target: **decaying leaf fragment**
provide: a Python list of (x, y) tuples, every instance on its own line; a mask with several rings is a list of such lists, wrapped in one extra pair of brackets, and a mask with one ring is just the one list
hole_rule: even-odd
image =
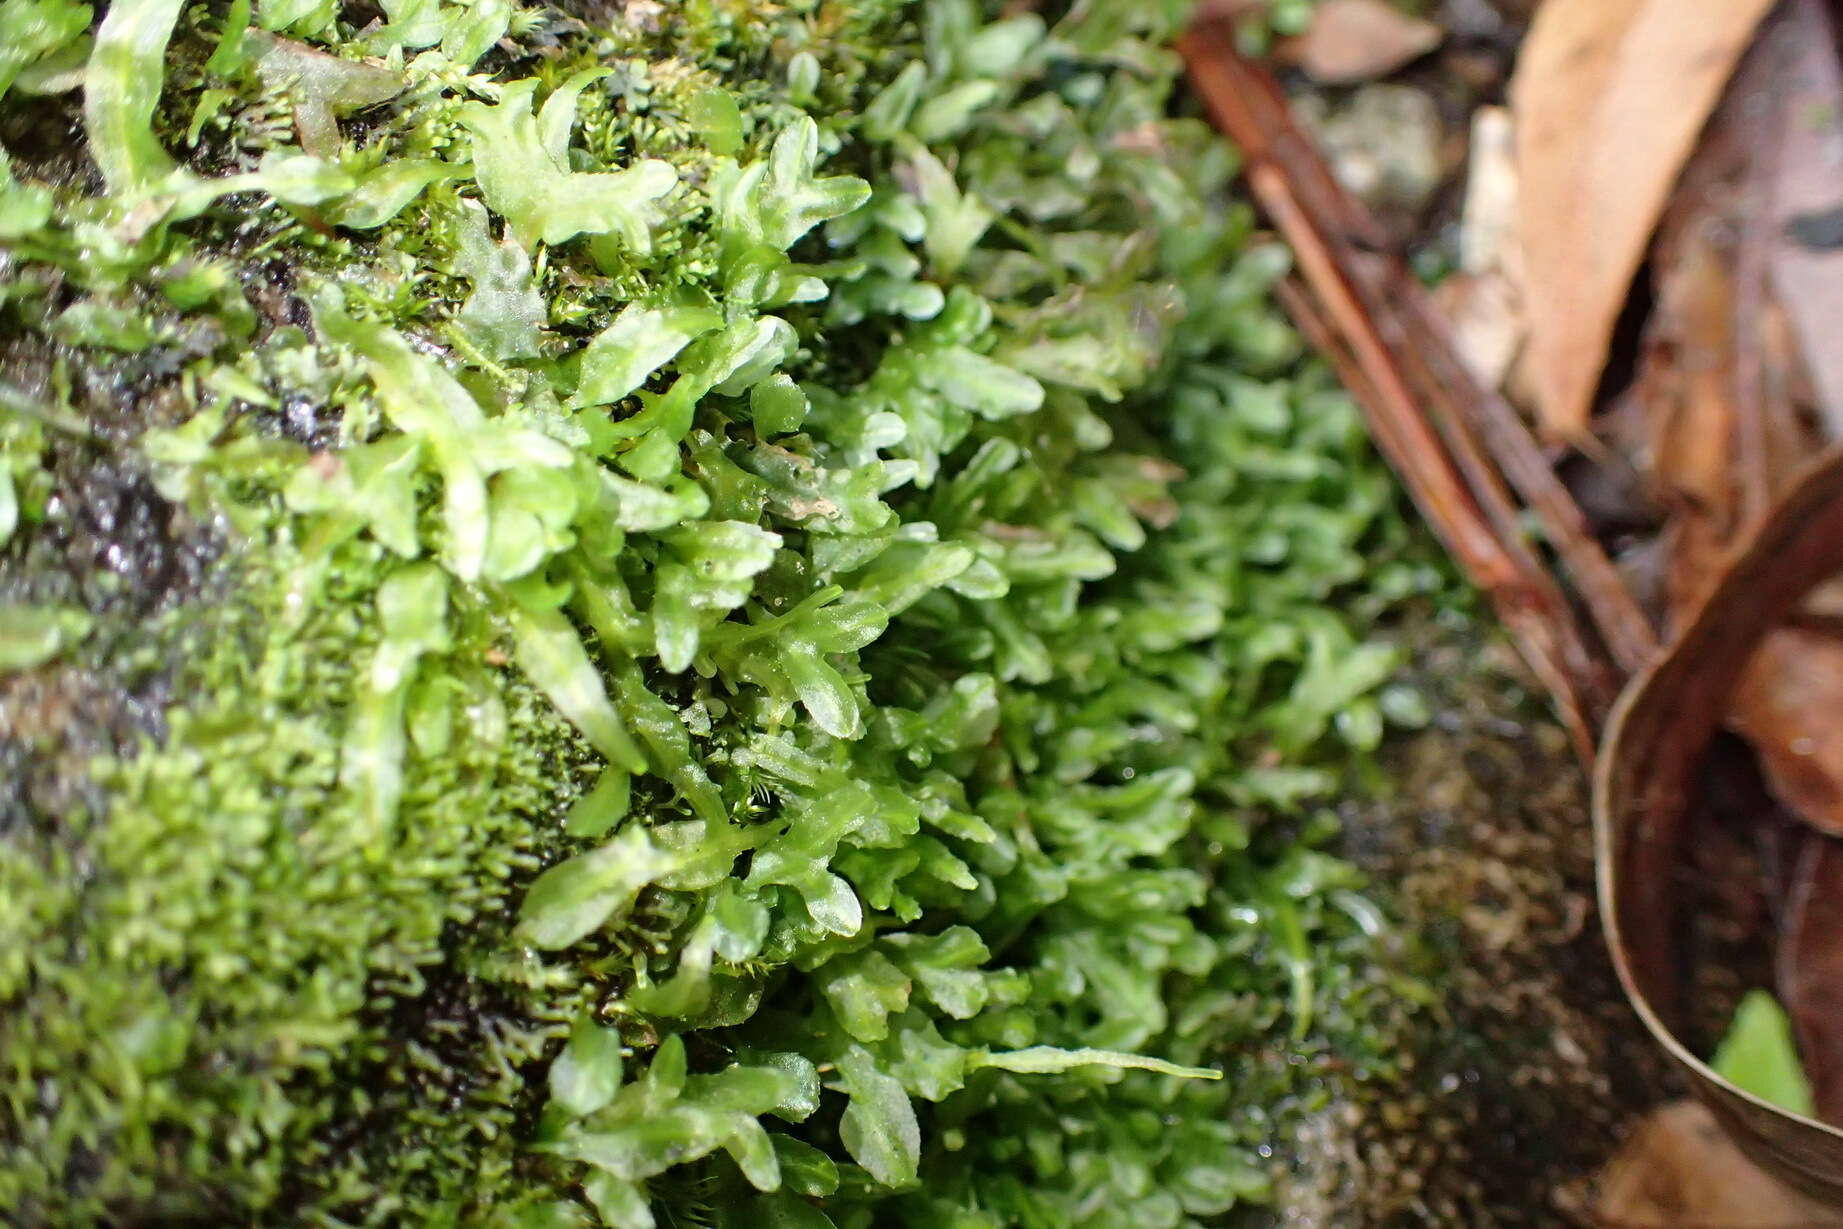
[[(1787, 283), (1778, 273), (1790, 241), (1769, 207), (1785, 184), (1787, 159), (1798, 154), (1814, 121), (1801, 82), (1805, 43), (1827, 38), (1828, 24), (1802, 6), (1769, 24), (1737, 75), (1674, 192), (1649, 251), (1657, 302), (1647, 327), (1633, 402), (1644, 418), (1646, 438), (1639, 459), (1668, 503), (1666, 597), (1673, 621), (1686, 618), (1708, 592), (1765, 507), (1827, 435), (1820, 389), (1811, 405), (1802, 393), (1789, 325), (1775, 311)], [(1828, 627), (1810, 625), (1775, 629), (1749, 663), (1733, 698), (1731, 725), (1755, 746), (1773, 794), (1808, 822), (1831, 833), (1843, 832), (1843, 744), (1832, 733), (1843, 698), (1843, 641)], [(1820, 310), (1825, 290), (1803, 301)]]
[(1804, 473), (1767, 517), (1668, 651), (1628, 689), (1609, 727), (1596, 777), (1594, 805), (1603, 916), (1616, 970), (1645, 1024), (1696, 1094), (1717, 1112), (1726, 1131), (1776, 1177), (1834, 1201), (1843, 1195), (1843, 1130), (1785, 1110), (1733, 1084), (1696, 1056), (1680, 1039), (1691, 1009), (1682, 973), (1680, 942), (1689, 904), (1684, 898), (1684, 863), (1689, 811), (1699, 795), (1698, 770), (1743, 671), (1762, 637), (1792, 613), (1810, 590), (1843, 567), (1843, 452), (1834, 449)]
[(1801, 344), (1803, 359), (1817, 395), (1817, 408), (1833, 435), (1843, 435), (1843, 348), (1836, 341), (1843, 329), (1843, 245), (1824, 229), (1843, 220), (1843, 185), (1835, 171), (1843, 162), (1843, 66), (1836, 52), (1836, 20), (1832, 7), (1821, 0), (1794, 0), (1780, 35), (1787, 51), (1775, 78), (1782, 92), (1782, 141), (1770, 194), (1776, 243), (1771, 254), (1772, 285)]
[(1276, 59), (1295, 63), (1316, 81), (1334, 85), (1371, 80), (1387, 75), (1438, 46), (1445, 34), (1434, 22), (1412, 16), (1387, 0), (1321, 0), (1314, 10), (1310, 27), (1301, 35), (1282, 41), (1275, 49)]
[(1843, 701), (1843, 640), (1823, 630), (1788, 626), (1769, 635), (1744, 674), (1730, 713), (1733, 726), (1755, 746), (1774, 794), (1805, 821), (1833, 835), (1843, 835), (1843, 728), (1836, 719)]
[(1718, 1225), (1728, 1229), (1826, 1229), (1843, 1225), (1843, 1215), (1794, 1192), (1760, 1170), (1727, 1138), (1708, 1109), (1695, 1101), (1681, 1100), (1662, 1107), (1638, 1125), (1627, 1142), (1597, 1178), (1592, 1222), (1630, 1229), (1674, 1229), (1686, 1225)]
[(293, 98), (295, 127), (304, 151), (323, 158), (337, 152), (340, 140), (336, 116), (386, 101), (402, 91), (408, 83), (406, 76), (377, 64), (342, 59), (298, 41), (254, 29), (245, 38), (255, 55), (254, 66), (257, 76), (269, 87), (286, 90)]

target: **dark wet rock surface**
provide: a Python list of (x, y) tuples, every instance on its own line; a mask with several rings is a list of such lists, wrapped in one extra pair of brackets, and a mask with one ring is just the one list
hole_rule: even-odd
[(1448, 1226), (1458, 1229), (1568, 1224), (1573, 1189), (1610, 1156), (1630, 1116), (1672, 1092), (1660, 1062), (1625, 1003), (1605, 953), (1593, 893), (1592, 838), (1586, 776), (1509, 649), (1481, 628), (1420, 629), (1412, 674), (1436, 717), (1425, 730), (1398, 738), (1383, 753), (1381, 797), (1345, 806), (1346, 854), (1371, 873), (1382, 899), (1423, 951), (1404, 955), (1442, 995), (1439, 1007), (1420, 1013), (1406, 1035), (1403, 1078), (1365, 1082), (1312, 1118), (1296, 1143), (1300, 1166), (1279, 1199), (1283, 1224), (1315, 1227)]
[(118, 365), (72, 364), (68, 387), (59, 388), (56, 351), (0, 332), (0, 371), (12, 386), (34, 401), (57, 406), (65, 396), (88, 436), (49, 429), (41, 462), (53, 480), (42, 520), (0, 549), (0, 604), (79, 608), (94, 618), (91, 632), (75, 649), (40, 667), (0, 676), (0, 835), (28, 824), (99, 812), (103, 803), (89, 779), (88, 766), (97, 756), (130, 754), (146, 740), (164, 736), (164, 714), (174, 700), (174, 624), (155, 636), (154, 628), (183, 609), (222, 596), (222, 534), (162, 495), (135, 440), (145, 427), (170, 422), (173, 383), (131, 361)]

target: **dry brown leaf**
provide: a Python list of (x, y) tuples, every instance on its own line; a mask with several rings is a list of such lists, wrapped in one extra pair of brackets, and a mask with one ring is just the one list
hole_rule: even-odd
[(1843, 1226), (1843, 1213), (1816, 1203), (1762, 1172), (1724, 1135), (1707, 1109), (1698, 1102), (1686, 1100), (1663, 1105), (1642, 1121), (1598, 1177), (1588, 1223), (1615, 1229), (1832, 1229)]
[[(1824, 441), (1811, 437), (1793, 402), (1789, 369), (1795, 361), (1783, 314), (1763, 296), (1768, 255), (1778, 242), (1762, 199), (1772, 185), (1794, 111), (1787, 106), (1785, 62), (1796, 52), (1796, 26), (1775, 20), (1748, 56), (1673, 190), (1650, 252), (1658, 303), (1649, 320), (1632, 402), (1642, 409), (1648, 441), (1637, 453), (1655, 487), (1669, 494), (1667, 593), (1670, 614), (1679, 621), (1701, 604), (1766, 506)], [(1776, 797), (1824, 830), (1843, 832), (1843, 736), (1833, 746), (1822, 736), (1843, 699), (1843, 640), (1806, 630), (1775, 634), (1749, 665), (1732, 710), (1732, 725), (1756, 746)]]
[(1784, 477), (1796, 474), (1811, 457), (1838, 438), (1839, 433), (1813, 418), (1808, 422), (1796, 407), (1813, 405), (1818, 399), (1811, 391), (1804, 359), (1787, 312), (1780, 302), (1768, 300), (1764, 310), (1761, 331), (1761, 349), (1767, 434), (1764, 463), (1768, 473), (1778, 478), (1773, 491), (1782, 490)]
[(1407, 15), (1385, 0), (1321, 0), (1305, 33), (1282, 41), (1275, 49), (1275, 57), (1283, 62), (1297, 65), (1316, 81), (1327, 84), (1349, 84), (1381, 78), (1435, 48), (1443, 39), (1443, 30), (1433, 23)]
[(1516, 118), (1526, 290), (1538, 408), (1544, 426), (1557, 436), (1583, 436), (1612, 331), (1667, 195), (1737, 60), (1773, 0), (1548, 0), (1538, 9), (1510, 88)]
[[(1713, 586), (1730, 554), (1737, 517), (1734, 478), (1735, 418), (1733, 395), (1733, 255), (1724, 211), (1707, 192), (1681, 190), (1656, 248), (1658, 303), (1648, 325), (1640, 374), (1632, 401), (1641, 410), (1648, 439), (1641, 456), (1649, 462), (1649, 477), (1655, 488), (1669, 495), (1670, 517), (1664, 535), (1670, 549), (1665, 588), (1673, 619), (1695, 609)], [(1705, 147), (1690, 178), (1699, 178), (1715, 148)]]
[(1826, 632), (1789, 626), (1769, 635), (1749, 665), (1736, 692), (1730, 713), (1733, 726), (1758, 750), (1768, 784), (1778, 799), (1815, 828), (1843, 836), (1843, 720), (1843, 640)]

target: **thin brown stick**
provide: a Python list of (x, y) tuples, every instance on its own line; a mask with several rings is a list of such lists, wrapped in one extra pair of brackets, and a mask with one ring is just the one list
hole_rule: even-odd
[(1432, 463), (1445, 454), (1440, 441), (1417, 411), (1414, 397), (1390, 360), (1385, 347), (1337, 269), (1334, 257), (1305, 220), (1284, 181), (1269, 163), (1251, 166), (1249, 177), (1257, 197), (1294, 244), (1295, 255), (1341, 337), (1368, 378), (1382, 412), (1371, 417), (1379, 444), (1398, 468), (1417, 477), (1411, 492), (1425, 515), (1444, 532), (1448, 545), (1483, 586), (1493, 590), (1525, 581), (1525, 571), (1487, 526), (1472, 494), (1448, 465)]
[[(1401, 326), (1392, 348), (1398, 358), (1421, 366), (1425, 375), (1415, 386), (1438, 399), (1433, 415), (1474, 488), (1502, 490), (1505, 479), (1532, 511), (1581, 592), (1582, 599), (1618, 665), (1628, 673), (1637, 671), (1657, 650), (1656, 633), (1518, 414), (1501, 396), (1485, 387), (1459, 357), (1450, 333), (1419, 284), (1397, 260), (1383, 256), (1386, 237), (1366, 208), (1336, 180), (1325, 161), (1292, 120), (1288, 102), (1271, 75), (1238, 56), (1233, 62), (1235, 95), (1221, 99), (1223, 124), (1252, 160), (1280, 166), (1294, 193), (1323, 233), (1348, 239), (1344, 264), (1372, 319)], [(1503, 471), (1486, 476), (1485, 454)], [(1489, 511), (1498, 500), (1480, 500)]]
[[(1468, 576), (1487, 594), (1532, 672), (1555, 700), (1558, 711), (1583, 762), (1591, 762), (1594, 751), (1593, 728), (1566, 661), (1567, 652), (1556, 643), (1551, 622), (1526, 599), (1520, 576), (1512, 575), (1507, 582), (1493, 583), (1499, 571), (1484, 572), (1467, 567)], [(1307, 290), (1290, 277), (1276, 286), (1276, 296), (1308, 340), (1329, 361), (1340, 380), (1372, 422), (1388, 417), (1383, 396), (1367, 371), (1321, 315)], [(1378, 445), (1399, 473), (1410, 476), (1403, 479), (1427, 520), (1445, 543), (1471, 534), (1464, 520), (1477, 514), (1460, 506), (1423, 503), (1420, 495), (1427, 484), (1421, 475), (1445, 461), (1435, 454), (1396, 454), (1394, 437), (1378, 432)], [(1465, 558), (1455, 549), (1454, 554), (1466, 566)]]
[[(1620, 673), (1634, 671), (1655, 653), (1656, 634), (1516, 411), (1472, 375), (1421, 288), (1398, 259), (1383, 254), (1384, 240), (1374, 219), (1335, 179), (1321, 155), (1292, 120), (1287, 100), (1270, 74), (1238, 55), (1226, 27), (1200, 24), (1179, 41), (1195, 86), (1218, 126), (1244, 150), (1251, 193), (1292, 245), (1322, 316), (1317, 325), (1349, 349), (1340, 366), (1361, 368), (1368, 395), (1367, 413), (1380, 446), (1450, 550), (1500, 608), (1515, 607), (1521, 648), (1565, 709), (1601, 716)], [(1570, 603), (1524, 540), (1519, 498), (1531, 509), (1575, 585), (1599, 639), (1584, 635)], [(1289, 294), (1289, 310), (1309, 334), (1300, 309), (1310, 298)], [(1547, 624), (1538, 642), (1525, 642), (1536, 620)], [(1321, 338), (1317, 348), (1336, 356)]]
[[(1294, 192), (1295, 183), (1322, 199), (1324, 190), (1307, 175), (1289, 175), (1279, 170), (1281, 146), (1299, 147), (1282, 102), (1266, 92), (1239, 88), (1239, 82), (1230, 82), (1228, 91), (1204, 89), (1212, 108), (1234, 113), (1226, 123), (1251, 158), (1248, 176), (1253, 193), (1289, 240), (1307, 278), (1328, 313), (1335, 335), (1345, 340), (1374, 390), (1372, 424), (1381, 446), (1398, 469), (1418, 475), (1410, 490), (1430, 520), (1443, 530), (1449, 546), (1482, 587), (1495, 588), (1532, 576), (1535, 571), (1507, 551), (1502, 536), (1507, 526), (1503, 518), (1491, 516), (1450, 466), (1431, 463), (1445, 451), (1417, 409), (1414, 393), (1405, 384), (1354, 285), (1311, 215), (1320, 211), (1303, 206)], [(1345, 222), (1368, 229), (1368, 221), (1343, 210)]]
[(1459, 356), (1448, 325), (1423, 294), (1411, 293), (1403, 299), (1427, 344), (1416, 349), (1434, 369), (1440, 385), (1452, 391), (1458, 412), (1468, 414), (1511, 486), (1536, 515), (1618, 666), (1628, 675), (1636, 673), (1653, 658), (1659, 648), (1658, 634), (1628, 585), (1591, 532), (1585, 517), (1518, 413), (1499, 393), (1485, 387)]
[(1535, 516), (1579, 589), (1583, 602), (1620, 668), (1631, 673), (1648, 661), (1658, 647), (1654, 630), (1601, 547), (1520, 417), (1500, 396), (1484, 388), (1457, 353), (1449, 333), (1419, 284), (1397, 260), (1382, 255), (1387, 241), (1369, 211), (1339, 183), (1320, 154), (1293, 121), (1287, 100), (1270, 73), (1239, 56), (1221, 31), (1198, 30), (1184, 47), (1196, 71), (1198, 46), (1220, 72), (1197, 81), (1221, 127), (1244, 149), (1250, 161), (1278, 166), (1321, 233), (1348, 241), (1344, 267), (1363, 294), (1372, 317), (1399, 323), (1397, 355), (1435, 368), (1429, 378), (1416, 384), (1440, 403), (1430, 407), (1449, 439), (1476, 438)]

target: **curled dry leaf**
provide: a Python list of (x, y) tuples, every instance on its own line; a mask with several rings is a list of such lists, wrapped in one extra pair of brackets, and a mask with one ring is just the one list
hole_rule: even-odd
[(1350, 84), (1380, 78), (1427, 53), (1442, 41), (1443, 31), (1434, 23), (1411, 16), (1384, 0), (1321, 0), (1305, 33), (1282, 42), (1274, 51), (1280, 61), (1298, 65), (1313, 79), (1324, 84)]
[(1669, 190), (1754, 28), (1772, 6), (1771, 0), (1550, 0), (1538, 9), (1510, 88), (1518, 135), (1521, 211), (1534, 380), (1541, 420), (1550, 433), (1571, 438), (1584, 434), (1612, 331)]
[(1680, 945), (1690, 902), (1684, 899), (1690, 807), (1702, 795), (1699, 772), (1706, 750), (1760, 641), (1794, 612), (1808, 592), (1843, 568), (1843, 450), (1832, 450), (1798, 478), (1729, 567), (1670, 648), (1624, 694), (1610, 724), (1596, 770), (1594, 812), (1603, 918), (1616, 970), (1641, 1018), (1689, 1086), (1710, 1106), (1723, 1129), (1776, 1177), (1843, 1207), (1843, 1130), (1781, 1109), (1729, 1083), (1682, 1043), (1678, 1033), (1690, 1016)]

